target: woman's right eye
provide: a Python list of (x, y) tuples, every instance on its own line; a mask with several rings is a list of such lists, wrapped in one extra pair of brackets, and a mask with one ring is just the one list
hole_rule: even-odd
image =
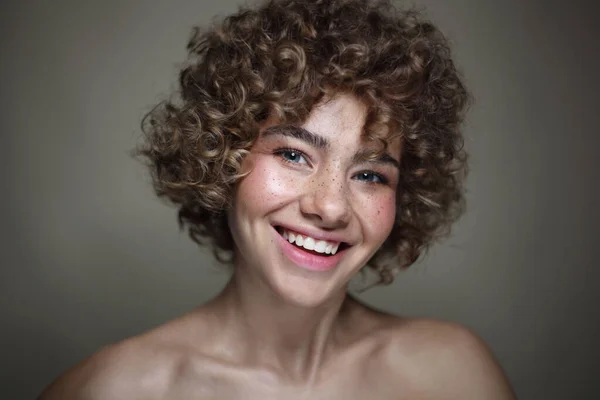
[(303, 153), (297, 150), (291, 149), (281, 149), (274, 152), (281, 157), (287, 162), (298, 164), (309, 164)]

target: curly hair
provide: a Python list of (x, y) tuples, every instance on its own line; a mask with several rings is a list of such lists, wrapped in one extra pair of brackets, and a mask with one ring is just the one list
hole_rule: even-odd
[(232, 260), (234, 245), (226, 220), (236, 183), (242, 178), (241, 163), (257, 139), (261, 123), (273, 116), (285, 123), (302, 123), (319, 100), (337, 93), (352, 93), (368, 104), (365, 136), (385, 146), (390, 137), (396, 135), (402, 137), (401, 171), (397, 194), (396, 220), (391, 234), (367, 265), (377, 272), (381, 283), (390, 283), (398, 271), (411, 265), (437, 239), (448, 234), (452, 224), (462, 213), (464, 206), (463, 183), (467, 168), (461, 126), (470, 97), (453, 63), (448, 42), (438, 29), (414, 10), (398, 10), (387, 1), (343, 0), (271, 0), (255, 8), (244, 8), (206, 30), (195, 28), (187, 46), (188, 60), (180, 72), (178, 93), (172, 99), (162, 102), (146, 115), (142, 123), (144, 141), (136, 151), (150, 166), (155, 192), (179, 207), (178, 219), (182, 229), (187, 228), (192, 239), (199, 244), (210, 244), (218, 260), (226, 263)]

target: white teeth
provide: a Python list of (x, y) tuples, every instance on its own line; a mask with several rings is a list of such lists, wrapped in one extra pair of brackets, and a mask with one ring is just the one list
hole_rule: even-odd
[(321, 240), (315, 244), (314, 251), (321, 253), (325, 253), (327, 244), (325, 241)]
[(339, 243), (334, 246), (333, 247), (331, 253), (332, 255), (336, 254), (337, 251), (339, 246)]
[(308, 250), (314, 250), (315, 246), (315, 242), (313, 238), (308, 237), (306, 238), (305, 239), (303, 245), (304, 248)]
[(287, 230), (283, 230), (282, 235), (288, 242), (304, 248), (308, 250), (312, 250), (318, 253), (332, 254), (336, 254), (340, 243), (332, 243), (322, 240), (316, 240), (310, 237), (300, 235)]

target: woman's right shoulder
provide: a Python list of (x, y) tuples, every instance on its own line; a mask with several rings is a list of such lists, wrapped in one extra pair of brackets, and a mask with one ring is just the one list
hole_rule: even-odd
[(162, 399), (169, 387), (178, 363), (177, 352), (142, 336), (128, 339), (105, 347), (83, 361), (66, 372), (43, 391), (38, 400), (107, 400)]

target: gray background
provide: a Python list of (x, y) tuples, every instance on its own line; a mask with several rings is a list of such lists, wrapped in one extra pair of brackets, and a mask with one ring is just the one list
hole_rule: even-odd
[[(128, 154), (139, 136), (138, 122), (146, 110), (174, 88), (175, 76), (191, 26), (236, 10), (236, 0), (118, 1), (25, 1), (1, 2), (0, 116), (2, 163), (2, 206), (0, 294), (2, 317), (0, 399), (31, 399), (58, 374), (103, 345), (140, 332), (187, 311), (216, 293), (227, 278), (204, 251), (198, 249), (176, 228), (175, 211), (154, 198), (144, 171)], [(469, 182), (469, 212), (456, 227), (454, 237), (437, 248), (389, 287), (371, 290), (361, 297), (374, 305), (398, 314), (431, 316), (457, 321), (474, 329), (491, 345), (521, 399), (592, 399), (600, 392), (598, 341), (600, 334), (596, 295), (599, 277), (598, 213), (600, 172), (596, 155), (599, 144), (599, 30), (593, 2), (569, 1), (426, 0), (419, 2), (454, 42), (456, 58), (477, 100), (467, 125), (473, 167)]]

